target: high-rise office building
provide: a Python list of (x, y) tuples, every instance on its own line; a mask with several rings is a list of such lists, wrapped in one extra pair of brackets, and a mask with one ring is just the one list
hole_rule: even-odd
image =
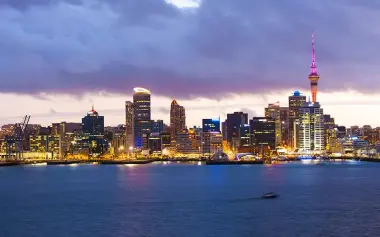
[(130, 101), (126, 101), (125, 104), (125, 137), (126, 142), (125, 147), (126, 149), (133, 148), (134, 146), (134, 110), (133, 103)]
[(170, 115), (170, 130), (172, 141), (175, 142), (176, 140), (177, 135), (185, 129), (186, 129), (186, 122), (185, 109), (184, 107), (179, 105), (176, 100), (173, 100), (171, 104)]
[(149, 90), (142, 88), (134, 88), (133, 102), (134, 128), (134, 140), (135, 145), (134, 147), (142, 149), (148, 149), (148, 136), (150, 132), (151, 126), (151, 94)]
[(282, 141), (282, 130), (281, 117), (281, 113), (280, 106), (279, 102), (275, 102), (277, 103), (270, 104), (269, 103), (267, 108), (265, 108), (265, 117), (270, 117), (274, 119), (276, 124), (276, 144), (277, 146), (281, 145)]
[(295, 91), (290, 97), (289, 95), (289, 119), (288, 117), (289, 123), (289, 144), (292, 149), (296, 149), (299, 148), (299, 143), (298, 145), (299, 137), (299, 121), (300, 109), (302, 106), (306, 101), (306, 96), (303, 96), (299, 91)]
[(182, 130), (184, 131), (178, 133), (176, 139), (176, 149), (177, 153), (184, 154), (194, 154), (199, 153), (199, 150), (195, 149), (194, 149), (192, 141), (190, 138), (190, 135), (187, 129)]
[(222, 152), (223, 150), (223, 137), (221, 133), (219, 132), (202, 132), (202, 138), (201, 147), (202, 155), (205, 156), (211, 156), (218, 152)]
[(289, 136), (290, 129), (289, 122), (289, 108), (287, 107), (280, 107), (280, 112), (281, 130), (281, 145), (290, 145)]
[(107, 151), (108, 147), (108, 142), (104, 138), (104, 117), (99, 115), (97, 111), (96, 112), (93, 107), (82, 120), (82, 129), (84, 134), (81, 138), (81, 143), (79, 140), (75, 140), (76, 145), (88, 150), (88, 154), (93, 156), (97, 156)]
[(220, 120), (219, 118), (217, 119), (202, 119), (202, 131), (205, 132), (220, 132)]
[(191, 128), (188, 129), (189, 137), (192, 143), (192, 147), (194, 151), (195, 150), (199, 152), (201, 148), (201, 144), (202, 128), (193, 126), (195, 127)]
[(164, 125), (163, 120), (152, 120), (151, 123), (151, 132), (154, 133), (160, 133), (164, 132)]
[(311, 87), (312, 101), (314, 103), (318, 102), (317, 101), (318, 83), (318, 82), (320, 78), (319, 74), (317, 72), (316, 62), (315, 55), (314, 36), (314, 32), (312, 35), (312, 58), (311, 71), (308, 77), (310, 82)]
[(251, 140), (251, 131), (250, 126), (249, 124), (245, 124), (240, 126), (239, 135), (240, 142), (239, 147), (248, 147), (252, 145)]
[(148, 147), (151, 153), (156, 154), (161, 154), (162, 150), (162, 139), (161, 134), (156, 132), (151, 132), (148, 139)]
[(239, 136), (240, 132), (239, 131), (242, 125), (247, 124), (248, 122), (248, 115), (247, 113), (239, 112), (235, 112), (232, 114), (227, 114), (227, 121), (226, 119), (227, 127), (227, 140), (230, 145), (230, 147), (237, 147), (239, 144)]
[(254, 118), (250, 121), (250, 125), (252, 140), (253, 145), (257, 148), (255, 149), (259, 151), (259, 150), (272, 151), (276, 149), (276, 120), (270, 117), (252, 117)]
[(99, 116), (98, 112), (94, 110), (94, 107), (92, 107), (92, 110), (88, 112), (86, 116), (83, 118), (82, 119), (82, 129), (84, 134), (92, 135), (93, 136), (100, 135), (104, 135), (104, 116)]
[(324, 128), (324, 145), (326, 150), (330, 150), (331, 144), (334, 141), (332, 141), (336, 136), (336, 127), (334, 118), (327, 114), (325, 114), (324, 116), (323, 114)]
[(311, 102), (305, 102), (300, 110), (300, 119), (299, 138), (300, 152), (307, 154), (319, 154), (325, 152), (324, 139), (324, 121), (323, 110), (318, 102), (315, 103)]
[(164, 132), (160, 134), (162, 139), (161, 145), (162, 143), (162, 149), (169, 148), (171, 145), (171, 136), (169, 132)]
[(117, 154), (124, 153), (128, 151), (128, 147), (126, 147), (125, 124), (122, 124), (114, 127), (105, 127), (105, 136), (108, 142), (111, 143), (112, 149), (113, 147), (113, 152)]

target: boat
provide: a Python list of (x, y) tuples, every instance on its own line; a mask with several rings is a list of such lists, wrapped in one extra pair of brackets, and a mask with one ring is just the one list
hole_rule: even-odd
[(273, 192), (271, 192), (264, 194), (262, 197), (262, 199), (274, 199), (278, 197), (278, 195), (277, 194)]
[(297, 156), (296, 159), (297, 160), (302, 160), (300, 161), (305, 160), (311, 160), (314, 158), (312, 156), (308, 155), (299, 155), (301, 156)]
[(42, 162), (40, 163), (34, 163), (31, 165), (36, 166), (46, 166), (47, 164), (47, 162)]

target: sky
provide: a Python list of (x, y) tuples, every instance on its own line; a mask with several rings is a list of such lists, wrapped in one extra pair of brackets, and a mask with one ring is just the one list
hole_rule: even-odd
[(21, 116), (31, 114), (31, 123), (47, 125), (53, 122), (79, 122), (93, 104), (100, 115), (104, 115), (106, 126), (124, 123), (124, 102), (132, 99), (133, 87), (142, 87), (152, 90), (152, 118), (169, 121), (170, 101), (175, 99), (186, 108), (187, 126), (201, 125), (201, 118), (225, 118), (226, 114), (236, 111), (248, 112), (250, 117), (263, 115), (265, 105), (280, 101), (281, 106), (288, 106), (288, 96), (295, 90), (299, 90), (309, 97), (310, 91), (308, 77), (311, 61), (311, 34), (315, 31), (317, 69), (320, 76), (318, 100), (326, 113), (331, 114), (339, 125), (365, 125), (380, 126), (379, 116), (380, 106), (380, 70), (378, 66), (380, 62), (380, 3), (376, 0), (298, 0), (288, 1), (266, 0), (85, 0), (0, 0), (0, 125), (21, 121)]

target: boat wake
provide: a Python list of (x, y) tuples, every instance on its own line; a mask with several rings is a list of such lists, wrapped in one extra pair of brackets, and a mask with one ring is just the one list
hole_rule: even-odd
[(261, 200), (270, 199), (275, 199), (279, 197), (279, 195), (275, 193), (271, 192), (263, 195), (259, 197), (236, 198), (226, 199), (213, 199), (193, 200), (188, 200), (168, 201), (144, 201), (132, 202), (135, 204), (139, 204), (143, 205), (150, 204), (173, 204), (194, 203), (233, 203), (248, 202)]

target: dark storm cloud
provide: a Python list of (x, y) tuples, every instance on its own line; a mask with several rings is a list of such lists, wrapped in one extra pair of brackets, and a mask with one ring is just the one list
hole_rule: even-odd
[(251, 93), (264, 94), (270, 91), (308, 88), (307, 76), (311, 59), (310, 52), (311, 31), (316, 30), (317, 67), (321, 76), (320, 85), (322, 91), (333, 91), (347, 89), (374, 92), (380, 89), (378, 68), (380, 47), (377, 27), (380, 23), (380, 6), (377, 1), (329, 0), (312, 1), (308, 0), (281, 1), (269, 0), (204, 0), (198, 9), (180, 9), (162, 0), (128, 0), (122, 1), (100, 0), (0, 0), (0, 69), (1, 81), (0, 92), (10, 92), (36, 94), (43, 93), (68, 93), (79, 95), (85, 92), (98, 91), (113, 93), (130, 93), (134, 86), (148, 87), (156, 94), (179, 97), (201, 96), (210, 97), (219, 97), (227, 93)]

